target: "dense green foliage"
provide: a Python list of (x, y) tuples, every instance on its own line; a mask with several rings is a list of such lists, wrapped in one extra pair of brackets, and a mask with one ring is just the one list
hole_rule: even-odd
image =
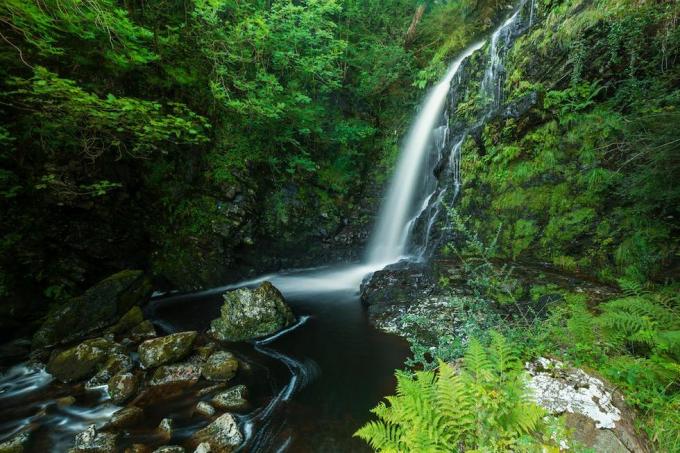
[[(472, 337), (487, 341), (497, 330), (518, 348), (524, 361), (540, 356), (555, 357), (605, 377), (639, 413), (636, 427), (647, 433), (655, 451), (680, 451), (677, 426), (680, 389), (680, 301), (678, 297), (679, 217), (680, 87), (680, 7), (677, 2), (545, 0), (536, 2), (535, 25), (515, 42), (502, 66), (505, 74), (503, 89), (505, 106), (532, 104), (519, 115), (496, 115), (468, 137), (462, 149), (464, 191), (456, 210), (450, 212), (451, 242), (440, 251), (441, 263), (436, 265), (442, 301), (430, 312), (414, 310), (399, 320), (414, 354), (407, 364), (418, 369), (438, 369), (439, 361), (452, 362), (463, 356), (466, 342)], [(459, 103), (455, 121), (470, 124), (488, 106), (483, 94), (474, 84)], [(485, 68), (473, 61), (468, 69), (472, 80), (479, 80)], [(374, 441), (384, 438), (376, 425), (364, 436)], [(448, 449), (466, 449), (449, 442)], [(415, 417), (427, 418), (425, 410)]]
[[(109, 272), (127, 266), (150, 267), (153, 273), (184, 289), (214, 281), (258, 242), (291, 242), (333, 234), (360, 198), (367, 174), (390, 165), (420, 85), (436, 76), (446, 58), (466, 44), (471, 35), (485, 31), (500, 6), (497, 2), (480, 2), (477, 9), (468, 2), (421, 2), (417, 0), (317, 0), (235, 1), (231, 0), (149, 1), (8, 1), (0, 4), (0, 206), (0, 297), (39, 290), (54, 298), (65, 297)], [(414, 22), (414, 14), (422, 4), (426, 14)], [(444, 50), (439, 44), (457, 30)]]
[(557, 419), (547, 417), (542, 409), (530, 400), (524, 383), (525, 377), (521, 362), (510, 344), (500, 335), (494, 334), (490, 347), (486, 348), (473, 339), (470, 343), (458, 371), (445, 362), (439, 361), (438, 371), (418, 371), (413, 375), (403, 372), (397, 372), (397, 395), (386, 397), (388, 404), (381, 403), (371, 411), (380, 419), (369, 422), (355, 434), (365, 440), (377, 451), (390, 452), (435, 452), (468, 451), (500, 452), (505, 451), (560, 451), (557, 446), (564, 437)]
[(484, 128), (479, 147), (470, 139), (465, 147), (466, 190), (461, 209), (475, 218), (475, 229), (488, 242), (502, 224), (504, 228), (498, 241), (500, 257), (541, 260), (569, 270), (597, 273), (599, 278), (612, 281), (622, 275), (635, 280), (664, 279), (664, 271), (677, 260), (680, 195), (677, 182), (680, 146), (675, 125), (680, 119), (679, 58), (680, 32), (677, 26), (678, 3), (596, 2), (583, 5), (577, 1), (550, 2), (544, 10), (545, 22), (517, 42), (508, 57), (505, 89), (509, 103), (533, 91), (540, 101), (526, 118), (493, 121)]

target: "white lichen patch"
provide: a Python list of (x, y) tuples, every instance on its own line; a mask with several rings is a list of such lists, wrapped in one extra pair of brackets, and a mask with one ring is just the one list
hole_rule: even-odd
[(615, 429), (617, 421), (621, 420), (621, 411), (612, 403), (612, 394), (601, 380), (594, 377), (579, 369), (565, 367), (560, 361), (541, 357), (535, 361), (525, 365), (530, 377), (528, 385), (536, 402), (552, 414), (560, 414), (566, 412), (577, 413), (585, 416), (594, 421), (597, 428), (604, 429)]

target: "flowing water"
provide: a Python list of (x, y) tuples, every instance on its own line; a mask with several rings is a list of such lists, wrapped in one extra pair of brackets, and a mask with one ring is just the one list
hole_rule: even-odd
[[(206, 331), (212, 319), (218, 317), (223, 292), (240, 287), (252, 287), (268, 279), (281, 291), (297, 316), (297, 323), (274, 336), (251, 343), (229, 344), (227, 348), (235, 352), (244, 364), (235, 382), (248, 384), (250, 407), (237, 415), (246, 439), (242, 451), (348, 452), (369, 451), (366, 445), (352, 437), (352, 433), (370, 418), (369, 409), (394, 390), (394, 370), (402, 365), (408, 353), (407, 344), (400, 338), (382, 333), (370, 326), (358, 294), (360, 284), (369, 274), (401, 259), (425, 259), (432, 246), (430, 238), (442, 213), (444, 204), (457, 198), (461, 188), (461, 147), (469, 130), (453, 130), (450, 126), (455, 110), (455, 93), (464, 83), (461, 72), (467, 59), (484, 47), (483, 41), (468, 48), (452, 63), (443, 79), (430, 90), (407, 136), (363, 263), (341, 267), (311, 269), (266, 275), (253, 280), (191, 294), (156, 296), (147, 308), (147, 315), (163, 333), (190, 330)], [(103, 425), (118, 408), (109, 401), (105, 389), (67, 386), (57, 383), (39, 366), (21, 364), (7, 370), (0, 378), (0, 441), (25, 430), (34, 431), (36, 451), (66, 451), (72, 444), (74, 435), (90, 424)], [(504, 56), (526, 21), (534, 22), (533, 2), (529, 12), (523, 5), (491, 35), (481, 91), (492, 101), (484, 116), (488, 117), (502, 103), (501, 89)], [(194, 417), (192, 410), (198, 398), (194, 396), (145, 408), (145, 420), (126, 435), (125, 442), (154, 442), (150, 434), (163, 416), (176, 421), (173, 443), (180, 443), (208, 421)], [(415, 239), (414, 230), (418, 224), (423, 232)], [(437, 170), (448, 177), (435, 176)]]

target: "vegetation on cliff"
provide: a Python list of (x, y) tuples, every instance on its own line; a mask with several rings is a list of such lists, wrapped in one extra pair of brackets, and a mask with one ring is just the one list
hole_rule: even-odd
[[(396, 324), (410, 341), (414, 356), (409, 362), (412, 367), (446, 371), (448, 365), (463, 356), (471, 336), (488, 343), (493, 330), (502, 332), (520, 351), (526, 361), (542, 356), (556, 357), (601, 375), (621, 391), (628, 403), (639, 411), (635, 427), (646, 433), (654, 451), (680, 451), (677, 410), (680, 387), (680, 319), (678, 291), (680, 143), (676, 124), (680, 118), (680, 52), (679, 5), (675, 2), (601, 1), (556, 0), (536, 2), (532, 26), (513, 44), (503, 62), (502, 107), (469, 134), (462, 148), (463, 191), (449, 216), (450, 240), (441, 250), (435, 267), (441, 303), (417, 302)], [(453, 124), (473, 124), (491, 102), (472, 81), (458, 102)], [(411, 420), (397, 400), (406, 396), (401, 390), (391, 412), (383, 407), (377, 414), (394, 430)], [(379, 450), (390, 451), (375, 443), (385, 436), (368, 425), (358, 432)], [(483, 78), (484, 66), (473, 60), (466, 69), (471, 81)], [(442, 417), (464, 417), (465, 408)], [(488, 427), (499, 435), (510, 426)], [(466, 449), (459, 444), (448, 444), (449, 449)], [(586, 279), (599, 286), (592, 292)]]

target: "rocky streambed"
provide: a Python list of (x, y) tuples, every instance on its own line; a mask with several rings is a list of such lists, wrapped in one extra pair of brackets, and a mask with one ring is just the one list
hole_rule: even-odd
[[(144, 317), (144, 309), (150, 295), (150, 285), (141, 272), (125, 271), (108, 278), (89, 290), (82, 296), (52, 311), (32, 339), (32, 349), (26, 362), (9, 369), (1, 379), (0, 399), (3, 409), (0, 424), (5, 439), (0, 445), (0, 452), (44, 451), (99, 452), (228, 452), (237, 449), (247, 440), (243, 428), (247, 413), (252, 412), (247, 383), (254, 381), (251, 365), (245, 355), (233, 352), (225, 340), (247, 340), (272, 334), (294, 323), (294, 315), (280, 293), (268, 282), (255, 289), (241, 289), (227, 294), (221, 316), (215, 319), (209, 332), (185, 331), (160, 335), (152, 322)], [(29, 345), (27, 341), (16, 341), (14, 349)]]
[[(0, 452), (100, 452), (369, 451), (368, 447), (351, 434), (370, 417), (369, 409), (394, 389), (394, 369), (401, 366), (408, 352), (405, 341), (372, 328), (358, 298), (354, 280), (347, 284), (340, 280), (345, 268), (335, 273), (319, 270), (272, 275), (235, 285), (192, 294), (151, 295), (151, 285), (141, 272), (127, 271), (111, 276), (77, 298), (51, 310), (32, 339), (20, 339), (2, 348), (4, 371), (0, 378)], [(356, 269), (348, 267), (348, 275), (355, 277)]]

